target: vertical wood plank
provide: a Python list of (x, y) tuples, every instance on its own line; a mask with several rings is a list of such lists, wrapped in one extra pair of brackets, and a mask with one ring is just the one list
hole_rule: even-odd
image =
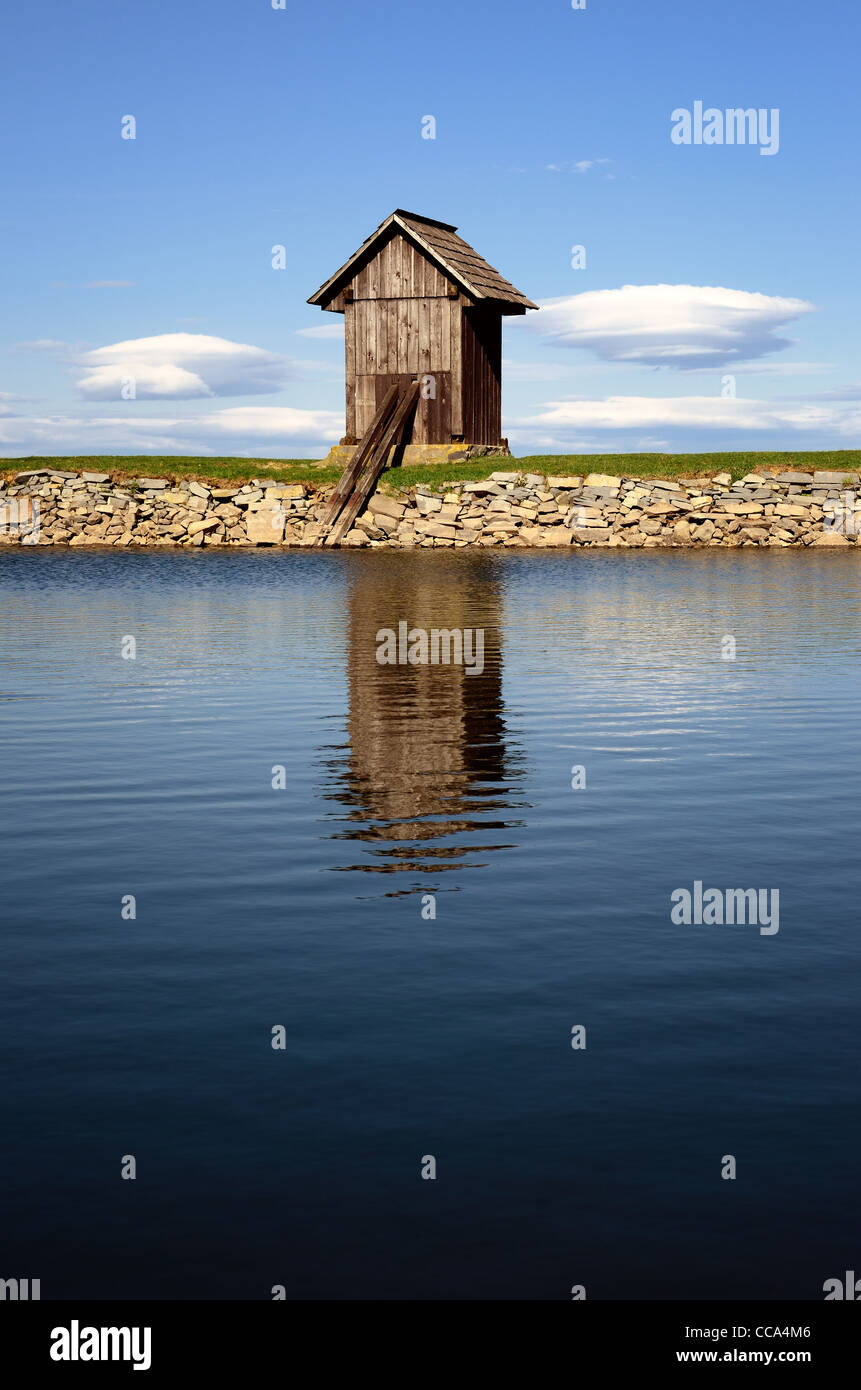
[(376, 366), (375, 370), (379, 373), (384, 374), (388, 371), (388, 326), (390, 311), (390, 301), (384, 299), (376, 301), (374, 308), (377, 324), (376, 355)]
[(407, 349), (407, 371), (412, 375), (417, 374), (419, 362), (419, 307), (421, 301), (415, 298), (410, 298), (407, 302), (407, 332), (408, 336)]
[(379, 319), (379, 301), (367, 301), (365, 307), (367, 322), (367, 348), (366, 371), (374, 374), (378, 371), (377, 360), (377, 330)]
[(440, 339), (441, 323), (441, 301), (433, 299), (429, 301), (429, 335), (430, 359), (433, 372), (443, 370), (443, 358)]
[(356, 369), (355, 346), (355, 303), (346, 303), (345, 308), (345, 362), (346, 406), (345, 433), (349, 437), (358, 437), (356, 430), (355, 385)]
[(463, 391), (463, 431), (465, 442), (469, 443), (474, 442), (474, 412), (473, 408), (474, 394), (473, 367), (473, 330), (470, 310), (462, 308), (462, 319)]
[(406, 304), (402, 299), (398, 301), (398, 335), (397, 358), (397, 372), (402, 372), (406, 371), (407, 351), (407, 339)]
[(449, 307), (449, 329), (451, 376), (451, 399), (450, 410), (452, 435), (463, 435), (463, 368), (462, 345), (462, 308), (457, 302), (451, 301)]
[(391, 266), (388, 280), (387, 293), (392, 296), (400, 298), (402, 294), (403, 264), (403, 254), (404, 242), (400, 236), (396, 236), (391, 243)]
[[(367, 301), (354, 301), (355, 311), (356, 339), (355, 347), (356, 357), (355, 369), (358, 376), (364, 376), (366, 369), (366, 337), (365, 328), (367, 305)], [(360, 427), (360, 433), (364, 432), (364, 427)]]

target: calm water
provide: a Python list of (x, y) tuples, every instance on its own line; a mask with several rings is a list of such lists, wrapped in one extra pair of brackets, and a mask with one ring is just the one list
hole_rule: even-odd
[[(275, 1283), (295, 1298), (565, 1298), (578, 1282), (591, 1298), (822, 1298), (823, 1280), (861, 1266), (856, 1204), (859, 1142), (859, 697), (861, 574), (855, 554), (678, 552), (546, 554), (73, 553), (31, 550), (0, 553), (3, 834), (0, 1090), (1, 1277), (41, 1277), (43, 1297), (268, 1298)], [(485, 672), (377, 665), (375, 632), (404, 618), (414, 626), (484, 628)], [(669, 894), (694, 884), (780, 889), (780, 930), (673, 925)], [(736, 636), (737, 660), (720, 659), (723, 635)], [(738, 1179), (720, 1179), (724, 1154), (736, 1156)], [(120, 1179), (123, 1155), (136, 1156), (137, 1180)], [(586, 767), (586, 789), (571, 790), (571, 765)], [(421, 1179), (422, 1156), (436, 1157), (437, 1181)], [(587, 1027), (586, 1051), (569, 1046), (575, 1024)], [(136, 637), (137, 660), (120, 659), (123, 636)], [(271, 1029), (286, 1027), (286, 1052), (271, 1049)], [(136, 920), (121, 919), (121, 900), (136, 896)], [(422, 918), (425, 894), (436, 895), (436, 920)], [(285, 768), (286, 790), (271, 787), (274, 766)]]

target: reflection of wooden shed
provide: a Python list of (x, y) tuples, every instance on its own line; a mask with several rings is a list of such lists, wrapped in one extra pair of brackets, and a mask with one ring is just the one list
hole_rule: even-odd
[(457, 443), (497, 446), (501, 445), (501, 323), (503, 315), (519, 315), (537, 307), (456, 235), (456, 227), (397, 209), (307, 302), (345, 315), (346, 363), (346, 444), (356, 444), (365, 435), (392, 385), (397, 387), (399, 398), (416, 379), (422, 386), (408, 443), (449, 445)]
[[(332, 749), (326, 796), (347, 807), (347, 820), (337, 820), (331, 829), (343, 855), (351, 842), (363, 851), (340, 865), (375, 873), (409, 873), (413, 883), (400, 891), (415, 891), (419, 876), (484, 866), (494, 850), (511, 847), (523, 773), (520, 751), (507, 732), (502, 687), (503, 672), (501, 575), (492, 555), (481, 552), (468, 567), (453, 565), (442, 583), (439, 571), (414, 563), (409, 555), (392, 555), (392, 565), (360, 567), (352, 573), (345, 619), (349, 741)], [(405, 613), (418, 628), (481, 629), (484, 634), (484, 670), (478, 674), (456, 665), (381, 665), (377, 659), (379, 628), (397, 626)]]

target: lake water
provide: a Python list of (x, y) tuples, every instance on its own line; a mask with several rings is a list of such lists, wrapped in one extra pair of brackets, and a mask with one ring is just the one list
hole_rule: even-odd
[[(859, 1133), (859, 691), (861, 575), (855, 553), (676, 551), (564, 553), (125, 553), (6, 549), (0, 556), (3, 836), (0, 1070), (3, 1277), (41, 1277), (43, 1298), (265, 1298), (281, 1283), (289, 1298), (566, 1299), (579, 1283), (590, 1298), (822, 1298), (823, 1281), (861, 1267), (857, 1211)], [(412, 626), (483, 629), (485, 670), (378, 664), (376, 632), (404, 619)], [(671, 892), (694, 885), (779, 890), (779, 930), (671, 922)], [(120, 1177), (125, 1155), (136, 1157), (135, 1181)], [(736, 1158), (736, 1180), (721, 1178), (725, 1155)], [(571, 789), (573, 765), (585, 768), (586, 787)], [(570, 1046), (575, 1026), (586, 1027), (586, 1049)], [(421, 1178), (425, 1157), (436, 1158), (436, 1180)], [(735, 637), (735, 660), (720, 655), (724, 637)]]

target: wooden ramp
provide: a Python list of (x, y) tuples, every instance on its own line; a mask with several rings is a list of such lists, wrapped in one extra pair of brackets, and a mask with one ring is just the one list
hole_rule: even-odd
[(338, 546), (374, 490), (391, 448), (405, 442), (406, 433), (419, 398), (420, 384), (415, 380), (398, 399), (398, 388), (395, 384), (390, 387), (375, 416), (329, 500), (318, 528), (315, 545)]

